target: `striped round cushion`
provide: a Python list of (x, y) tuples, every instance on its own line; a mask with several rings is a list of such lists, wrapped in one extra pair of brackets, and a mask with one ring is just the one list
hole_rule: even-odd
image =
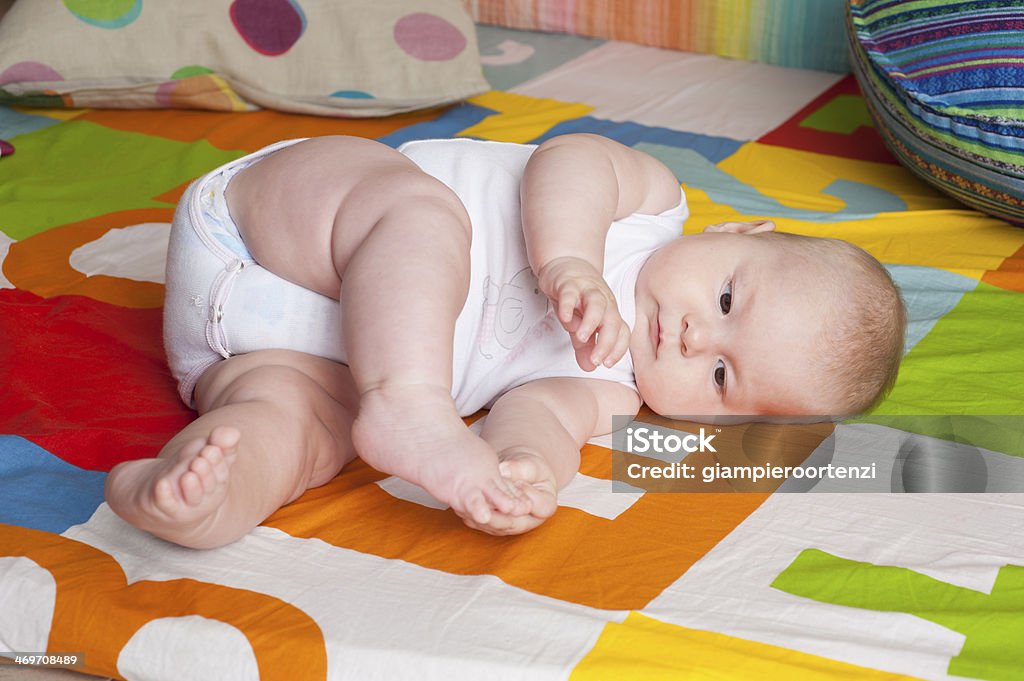
[(850, 0), (848, 23), (853, 67), (879, 131), (900, 161), (928, 181), (972, 207), (1024, 226), (1024, 0), (955, 1), (951, 0)]

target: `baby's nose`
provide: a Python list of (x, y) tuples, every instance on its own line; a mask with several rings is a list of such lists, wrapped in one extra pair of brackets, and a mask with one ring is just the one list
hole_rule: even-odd
[(704, 351), (707, 341), (707, 330), (704, 325), (690, 315), (685, 315), (682, 321), (682, 330), (680, 336), (683, 354), (688, 357)]

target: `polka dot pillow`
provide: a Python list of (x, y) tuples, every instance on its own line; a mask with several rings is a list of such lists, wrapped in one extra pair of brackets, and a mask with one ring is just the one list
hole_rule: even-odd
[(18, 0), (0, 22), (0, 104), (89, 107), (140, 108), (162, 107), (243, 110), (265, 107), (293, 112), (340, 116), (379, 116), (449, 103), (489, 89), (482, 75), (473, 24), (460, 0), (201, 0), (49, 0)]
[(889, 0), (851, 0), (848, 21), (854, 69), (877, 127), (898, 159), (919, 176), (968, 205), (1019, 225), (1024, 225), (1024, 0), (1000, 0), (996, 2), (964, 2), (960, 0), (919, 0), (897, 4)]

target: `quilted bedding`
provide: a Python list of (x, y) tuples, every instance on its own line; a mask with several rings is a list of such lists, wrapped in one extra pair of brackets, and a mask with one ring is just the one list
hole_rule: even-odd
[[(79, 671), (125, 679), (574, 679), (1020, 679), (1024, 672), (1024, 498), (1009, 481), (1019, 480), (1024, 402), (1024, 231), (960, 206), (926, 186), (893, 161), (873, 129), (852, 77), (740, 62), (620, 43), (479, 27), (490, 91), (453, 108), (380, 120), (339, 120), (264, 112), (235, 114), (170, 111), (37, 110), (0, 108), (0, 135), (17, 149), (0, 161), (0, 651), (77, 653)], [(687, 232), (728, 220), (774, 216), (783, 231), (839, 236), (866, 248), (886, 263), (905, 295), (911, 320), (905, 361), (895, 390), (871, 417), (836, 425), (828, 436), (834, 457), (858, 457), (868, 446), (885, 474), (875, 493), (844, 494), (612, 492), (611, 440), (597, 439), (583, 450), (581, 472), (562, 494), (556, 516), (529, 535), (503, 539), (472, 532), (420, 491), (355, 462), (327, 486), (310, 491), (235, 544), (206, 553), (175, 547), (127, 526), (102, 503), (105, 473), (120, 461), (151, 455), (194, 415), (181, 405), (164, 362), (160, 339), (163, 254), (173, 207), (189, 182), (207, 170), (279, 139), (330, 134), (356, 134), (396, 145), (410, 139), (463, 136), (528, 143), (579, 130), (599, 133), (651, 153), (676, 171), (693, 209)], [(972, 441), (989, 474), (975, 494), (891, 494), (900, 445), (880, 446), (895, 432), (899, 442), (956, 439), (942, 422), (975, 416)]]

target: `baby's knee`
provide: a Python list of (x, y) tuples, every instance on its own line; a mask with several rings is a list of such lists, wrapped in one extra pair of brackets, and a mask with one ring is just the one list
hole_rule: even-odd
[(197, 387), (197, 403), (203, 412), (230, 404), (259, 402), (271, 404), (282, 412), (298, 418), (307, 412), (318, 387), (310, 377), (298, 369), (273, 361), (272, 350), (265, 353), (253, 353), (236, 356), (215, 365), (200, 381)]
[(272, 364), (258, 366), (238, 376), (224, 391), (223, 398), (227, 403), (254, 402), (263, 402), (272, 404), (286, 411), (303, 411), (303, 406), (311, 402), (316, 388), (315, 382), (302, 372), (292, 367)]

